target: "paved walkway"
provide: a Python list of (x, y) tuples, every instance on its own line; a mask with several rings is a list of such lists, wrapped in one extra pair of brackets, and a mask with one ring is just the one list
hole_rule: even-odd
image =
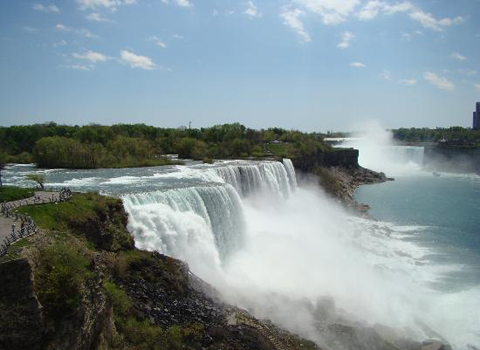
[[(34, 193), (34, 196), (28, 198), (15, 201), (7, 202), (12, 208), (14, 207), (17, 208), (21, 206), (46, 203), (50, 203), (53, 194), (58, 201), (59, 196), (59, 192), (50, 192), (40, 191)], [(0, 244), (8, 236), (12, 233), (12, 224), (16, 224), (16, 229), (20, 229), (21, 221), (15, 221), (15, 217), (6, 217), (0, 214)], [(14, 211), (16, 209), (11, 209)]]

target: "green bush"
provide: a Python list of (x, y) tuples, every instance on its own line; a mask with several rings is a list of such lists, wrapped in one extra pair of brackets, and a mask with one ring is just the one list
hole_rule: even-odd
[(121, 331), (124, 336), (126, 341), (129, 345), (133, 345), (136, 350), (165, 350), (164, 341), (164, 331), (160, 327), (152, 325), (147, 321), (139, 321), (132, 317), (126, 321), (125, 327)]
[(124, 290), (118, 287), (115, 283), (111, 281), (106, 280), (102, 283), (104, 288), (111, 301), (114, 312), (116, 316), (122, 317), (126, 315), (128, 310), (132, 306)]
[(72, 245), (62, 244), (56, 244), (40, 251), (38, 264), (38, 268), (35, 274), (35, 289), (40, 302), (43, 305), (45, 314), (52, 319), (57, 321), (75, 312), (81, 303), (84, 287), (85, 279), (90, 277), (91, 273), (88, 269), (89, 261), (83, 256)]
[(0, 202), (7, 201), (12, 201), (20, 199), (27, 198), (33, 196), (33, 190), (29, 188), (22, 188), (10, 186), (0, 186)]

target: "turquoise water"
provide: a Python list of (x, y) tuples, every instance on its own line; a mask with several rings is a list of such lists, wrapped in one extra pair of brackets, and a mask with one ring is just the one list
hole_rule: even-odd
[(480, 177), (473, 175), (462, 175), (442, 174), (438, 176), (420, 171), (407, 176), (398, 176), (395, 181), (374, 185), (360, 187), (356, 192), (357, 201), (365, 203), (371, 207), (370, 214), (378, 220), (389, 222), (399, 226), (409, 226), (413, 228), (405, 234), (404, 239), (430, 249), (431, 253), (426, 257), (429, 263), (445, 267), (442, 278), (431, 283), (436, 288), (442, 290), (460, 291), (480, 286)]

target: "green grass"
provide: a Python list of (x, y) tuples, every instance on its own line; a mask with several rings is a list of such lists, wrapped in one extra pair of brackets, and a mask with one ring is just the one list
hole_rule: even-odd
[(0, 202), (7, 201), (12, 201), (20, 199), (27, 198), (33, 196), (33, 189), (29, 188), (22, 188), (10, 186), (1, 186), (0, 189)]
[(116, 320), (122, 318), (126, 316), (131, 306), (131, 303), (128, 298), (124, 290), (120, 288), (113, 282), (109, 280), (103, 280), (103, 286), (112, 303), (115, 315)]
[(88, 259), (79, 252), (78, 248), (68, 243), (57, 243), (42, 250), (39, 256), (38, 267), (35, 274), (35, 289), (40, 302), (44, 308), (45, 314), (51, 319), (57, 321), (74, 312), (81, 303), (85, 280), (93, 275), (89, 268), (90, 263)]
[(30, 215), (37, 225), (41, 228), (51, 230), (58, 230), (63, 231), (68, 230), (69, 226), (68, 224), (73, 220), (85, 221), (96, 216), (96, 202), (94, 197), (101, 197), (97, 195), (88, 193), (90, 194), (73, 195), (69, 201), (63, 202), (56, 204), (47, 204), (31, 206), (25, 206), (18, 209), (19, 213)]
[(0, 257), (0, 263), (1, 263), (16, 259), (21, 257), (20, 256), (21, 248), (23, 248), (31, 245), (31, 242), (27, 239), (29, 238), (23, 238), (10, 246), (7, 252), (4, 256)]
[(275, 156), (287, 158), (291, 156), (291, 145), (286, 143), (282, 143), (284, 144), (267, 144), (267, 149), (272, 152)]
[(19, 208), (18, 212), (30, 215), (35, 222), (40, 228), (61, 234), (67, 234), (72, 233), (76, 235), (87, 239), (86, 246), (90, 249), (106, 250), (111, 251), (128, 250), (133, 248), (133, 239), (126, 229), (127, 218), (120, 199), (102, 196), (95, 193), (80, 194), (76, 193), (68, 201), (55, 204), (48, 204), (32, 206), (26, 206)]

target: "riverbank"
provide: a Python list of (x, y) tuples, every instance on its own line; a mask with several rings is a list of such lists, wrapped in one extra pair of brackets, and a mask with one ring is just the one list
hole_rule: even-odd
[(394, 179), (387, 178), (383, 172), (378, 172), (358, 166), (359, 167), (317, 167), (310, 172), (318, 179), (319, 185), (331, 196), (341, 202), (345, 207), (354, 211), (362, 216), (368, 216), (369, 205), (362, 203), (358, 203), (355, 199), (355, 192), (358, 187), (362, 185), (368, 185), (381, 183)]

